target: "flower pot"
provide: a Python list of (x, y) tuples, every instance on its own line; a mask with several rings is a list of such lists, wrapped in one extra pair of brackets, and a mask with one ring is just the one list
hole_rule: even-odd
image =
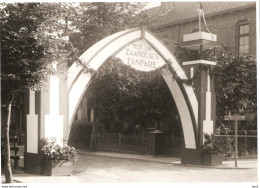
[(68, 176), (72, 175), (73, 166), (73, 162), (72, 161), (64, 160), (50, 160), (44, 159), (42, 165), (42, 174), (48, 176)]
[(202, 165), (211, 166), (217, 166), (222, 164), (223, 156), (221, 155), (219, 155), (215, 152), (202, 152)]

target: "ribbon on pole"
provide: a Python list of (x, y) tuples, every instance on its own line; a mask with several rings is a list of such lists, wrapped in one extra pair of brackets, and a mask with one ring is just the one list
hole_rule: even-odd
[(209, 29), (208, 28), (205, 18), (205, 14), (203, 9), (203, 5), (201, 1), (200, 3), (200, 9), (198, 9), (198, 10), (200, 14), (203, 18), (204, 23), (208, 32), (211, 33)]

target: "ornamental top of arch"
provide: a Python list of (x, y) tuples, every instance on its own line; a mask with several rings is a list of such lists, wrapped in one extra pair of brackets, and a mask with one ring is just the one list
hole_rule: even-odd
[(165, 62), (159, 54), (143, 39), (142, 39), (128, 45), (115, 55), (115, 57), (120, 59), (123, 63), (137, 70), (147, 72), (155, 70), (161, 67), (166, 64)]
[[(123, 63), (127, 64), (136, 69), (142, 71), (151, 71), (159, 68), (165, 64), (165, 61), (169, 61), (171, 64), (177, 75), (181, 79), (187, 79), (185, 73), (178, 62), (174, 56), (166, 46), (155, 36), (145, 28), (136, 28), (115, 33), (103, 39), (96, 43), (81, 55), (79, 58), (87, 67), (97, 71), (101, 65), (111, 56), (113, 55), (116, 57), (121, 59)], [(75, 63), (68, 69), (68, 89), (80, 72), (82, 72), (83, 67), (78, 65), (79, 64)]]

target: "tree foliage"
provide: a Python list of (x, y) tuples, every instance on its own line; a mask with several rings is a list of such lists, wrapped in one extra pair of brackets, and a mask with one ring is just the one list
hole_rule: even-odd
[[(78, 5), (84, 8), (77, 12), (77, 17), (71, 24), (71, 30), (70, 39), (75, 47), (79, 50), (80, 54), (87, 50), (91, 46), (103, 38), (119, 31), (136, 27), (140, 27), (144, 22), (144, 17), (136, 15), (144, 8), (145, 3), (116, 2), (115, 2), (93, 2), (89, 3), (81, 3)], [(76, 30), (72, 31), (74, 27)]]
[[(256, 71), (256, 60), (253, 56), (246, 54), (242, 56), (238, 56), (231, 47), (222, 43), (220, 46), (213, 49), (207, 50), (203, 52), (203, 59), (217, 62), (217, 65), (214, 70), (213, 73), (215, 77), (215, 83), (217, 106), (216, 112), (218, 125), (220, 126), (223, 121), (224, 116), (230, 113), (240, 113), (249, 106), (253, 106), (256, 112), (257, 93), (256, 88), (257, 88)], [(180, 62), (191, 60), (199, 59), (199, 51), (193, 51), (179, 47), (178, 47), (175, 52), (176, 57), (178, 58)]]
[(2, 95), (2, 104), (5, 104), (7, 101), (7, 95), (15, 94), (13, 92), (19, 91), (24, 89), (30, 87), (38, 88), (38, 81), (42, 80), (47, 74), (48, 70), (46, 63), (48, 63), (44, 59), (46, 53), (48, 53), (45, 47), (45, 44), (36, 39), (35, 33), (37, 32), (38, 24), (44, 21), (43, 15), (37, 14), (33, 14), (34, 10), (37, 9), (37, 4), (28, 4), (26, 7), (25, 4), (8, 4), (4, 10), (6, 17), (1, 19), (1, 55), (2, 63), (1, 67)]
[(241, 56), (234, 54), (227, 46), (223, 45), (213, 51), (208, 53), (208, 59), (212, 60), (217, 62), (217, 66), (214, 71), (216, 79), (217, 108), (217, 114), (218, 120), (223, 120), (224, 115), (244, 112), (243, 111), (249, 106), (252, 106), (256, 112), (257, 92), (256, 67), (256, 61), (255, 57), (246, 54)]
[[(161, 121), (164, 122), (165, 128), (167, 128), (167, 121), (172, 123), (177, 120), (175, 119), (177, 111), (171, 94), (159, 71), (154, 71), (149, 73), (137, 71), (128, 66), (124, 65), (119, 59), (110, 58), (107, 62), (103, 64), (94, 77), (88, 90), (88, 94), (87, 96), (89, 101), (93, 101), (94, 98), (97, 103), (98, 117), (100, 124), (104, 125), (106, 131), (114, 131), (118, 132), (127, 131), (132, 131), (137, 124), (141, 129), (145, 129), (150, 124), (158, 123), (158, 127)], [(128, 128), (124, 127), (124, 123), (128, 125)], [(174, 126), (170, 126), (171, 130)]]
[(64, 37), (64, 29), (57, 18), (60, 14), (59, 11), (66, 11), (62, 4), (34, 3), (15, 3), (11, 4), (1, 4), (0, 14), (1, 50), (1, 102), (5, 107), (3, 108), (2, 133), (5, 163), (5, 172), (6, 182), (11, 183), (12, 181), (12, 175), (10, 161), (10, 153), (9, 132), (11, 112), (12, 107), (22, 94), (29, 89), (36, 90), (40, 90), (43, 85), (45, 80), (50, 74), (54, 74), (56, 72), (51, 65), (53, 61), (58, 61), (64, 53), (68, 54), (69, 50), (67, 48), (68, 41)]

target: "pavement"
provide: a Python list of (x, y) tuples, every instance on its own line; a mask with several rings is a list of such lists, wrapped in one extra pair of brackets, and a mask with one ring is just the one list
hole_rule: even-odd
[(80, 150), (79, 148), (78, 153), (84, 155), (101, 156), (117, 158), (121, 158), (133, 160), (137, 160), (153, 162), (167, 164), (171, 164), (181, 166), (186, 166), (204, 168), (223, 169), (257, 169), (258, 165), (258, 163), (257, 158), (253, 159), (242, 159), (238, 160), (237, 165), (237, 167), (235, 167), (235, 162), (236, 161), (232, 160), (223, 161), (222, 165), (218, 166), (211, 166), (197, 165), (185, 164), (181, 164), (181, 159), (177, 157), (158, 156), (146, 155), (125, 154), (121, 153), (103, 152), (91, 152), (84, 150)]
[[(246, 169), (253, 170), (251, 169), (257, 170), (258, 166), (258, 162), (257, 159), (243, 160), (238, 160), (238, 165), (239, 166), (235, 167), (235, 161), (223, 161), (223, 164), (219, 166), (207, 166), (197, 165), (181, 164), (180, 158), (169, 157), (161, 156), (141, 155), (127, 154), (118, 153), (102, 152), (91, 152), (84, 150), (78, 149), (78, 153), (81, 158), (105, 158), (107, 161), (111, 160), (124, 160), (133, 161), (140, 164), (147, 162), (154, 164), (164, 164), (176, 166), (180, 168), (182, 166), (186, 168), (193, 169), (199, 169), (203, 170), (204, 167), (206, 171), (207, 170), (222, 169), (222, 170), (227, 169), (236, 171), (243, 170), (248, 170)], [(31, 174), (24, 173), (23, 168), (20, 167), (13, 172), (14, 182), (15, 183), (55, 183), (82, 183), (76, 174), (71, 176), (42, 176)], [(3, 173), (2, 175), (1, 182), (4, 183), (5, 179)], [(77, 165), (76, 166), (78, 169)], [(99, 177), (94, 177), (97, 178)]]

